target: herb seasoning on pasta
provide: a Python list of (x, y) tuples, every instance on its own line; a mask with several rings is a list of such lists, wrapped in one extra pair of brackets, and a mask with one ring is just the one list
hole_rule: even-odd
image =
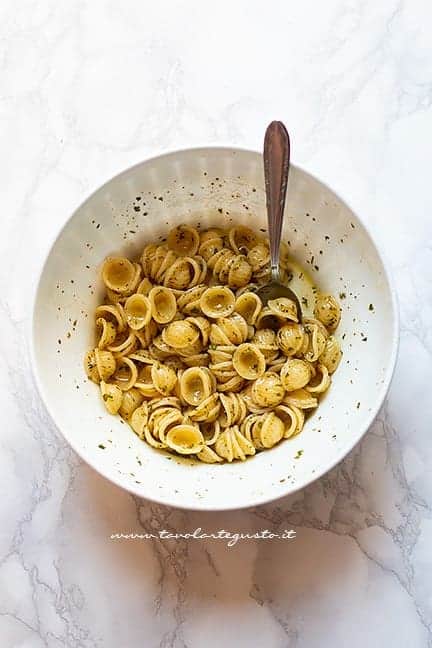
[[(85, 354), (84, 365), (88, 378), (99, 385), (103, 404), (111, 415), (119, 414), (140, 438), (153, 447), (177, 454), (193, 456), (205, 463), (241, 461), (300, 433), (308, 413), (318, 407), (320, 396), (328, 390), (343, 353), (335, 334), (342, 312), (335, 296), (310, 289), (301, 300), (308, 312), (302, 323), (298, 322), (295, 304), (286, 298), (271, 300), (265, 308), (254, 290), (269, 279), (269, 241), (243, 225), (226, 230), (215, 228), (202, 231), (188, 225), (181, 225), (169, 232), (166, 245), (146, 244), (139, 260), (134, 261), (121, 257), (110, 257), (104, 260), (101, 273), (107, 296), (95, 313), (96, 345)], [(288, 282), (293, 279), (297, 265), (290, 259), (287, 248), (281, 254), (282, 274)], [(306, 275), (300, 268), (298, 280)]]

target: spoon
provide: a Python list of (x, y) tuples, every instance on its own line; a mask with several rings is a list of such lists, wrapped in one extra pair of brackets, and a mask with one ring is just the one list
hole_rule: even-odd
[(296, 304), (299, 323), (302, 319), (302, 312), (298, 297), (289, 287), (281, 283), (279, 261), (281, 235), (282, 229), (290, 159), (290, 139), (286, 128), (282, 122), (273, 120), (267, 128), (265, 135), (263, 152), (266, 196), (268, 227), (270, 246), (271, 276), (270, 282), (259, 288), (257, 292), (263, 303), (267, 304), (269, 300), (283, 297), (291, 300)]

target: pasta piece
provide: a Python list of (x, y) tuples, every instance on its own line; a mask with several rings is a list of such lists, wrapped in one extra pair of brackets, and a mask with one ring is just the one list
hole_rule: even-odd
[(340, 321), (341, 311), (339, 304), (333, 296), (327, 293), (320, 293), (316, 298), (314, 313), (315, 317), (322, 322), (329, 331), (334, 331), (337, 327)]
[(165, 359), (164, 362), (165, 365), (171, 367), (176, 373), (178, 377), (178, 372), (185, 369), (185, 367), (183, 363), (183, 359), (175, 356), (170, 356)]
[(129, 295), (133, 293), (137, 292), (137, 289), (141, 282), (142, 274), (142, 269), (139, 263), (136, 262), (132, 265), (134, 265), (135, 273), (134, 277), (132, 281), (132, 285), (130, 286), (128, 291), (123, 294)]
[(210, 342), (214, 345), (238, 345), (245, 341), (248, 337), (249, 332), (247, 323), (241, 315), (235, 313), (229, 317), (223, 318), (218, 318), (216, 323), (211, 325), (210, 334)]
[(155, 360), (152, 356), (148, 350), (143, 349), (139, 349), (129, 355), (129, 359), (134, 361), (139, 362), (146, 364), (152, 364), (156, 361)]
[(89, 379), (96, 383), (100, 383), (100, 378), (96, 363), (95, 354), (95, 350), (90, 350), (85, 354), (84, 361), (84, 368), (87, 375)]
[(96, 319), (96, 328), (99, 333), (98, 348), (103, 349), (110, 345), (115, 339), (117, 334), (117, 330), (114, 324), (107, 320), (102, 317)]
[(108, 288), (106, 290), (106, 295), (107, 299), (112, 305), (123, 304), (126, 300), (129, 293), (128, 291), (128, 294), (124, 294), (115, 292)]
[(207, 262), (220, 251), (223, 247), (223, 239), (219, 237), (215, 236), (214, 237), (201, 242), (199, 249), (199, 253)]
[(263, 306), (260, 298), (253, 292), (245, 292), (236, 298), (235, 305), (235, 311), (244, 318), (248, 325), (254, 326), (261, 311)]
[(140, 260), (144, 275), (147, 278), (151, 277), (151, 270), (154, 257), (158, 248), (157, 244), (149, 244), (144, 247)]
[(138, 330), (149, 324), (152, 316), (152, 309), (150, 299), (142, 294), (136, 294), (132, 295), (126, 300), (124, 308), (127, 322), (131, 329)]
[(135, 336), (139, 341), (142, 348), (147, 349), (158, 332), (158, 328), (156, 322), (152, 319), (148, 324), (141, 329), (134, 332)]
[(221, 228), (215, 227), (213, 227), (208, 229), (201, 232), (200, 233), (200, 242), (201, 244), (207, 241), (208, 240), (212, 240), (215, 238), (219, 238), (223, 239), (223, 238), (226, 234), (225, 230)]
[(153, 399), (148, 402), (149, 411), (150, 413), (154, 411), (163, 407), (167, 407), (174, 408), (181, 410), (182, 405), (179, 399), (174, 396), (170, 396), (162, 398), (158, 395), (159, 396)]
[(246, 405), (242, 396), (236, 393), (220, 393), (219, 395), (221, 406), (221, 411), (219, 417), (219, 422), (222, 428), (230, 427), (236, 424), (240, 424), (245, 417), (246, 417), (247, 411)]
[(196, 407), (199, 405), (212, 394), (215, 390), (208, 371), (201, 367), (191, 367), (184, 371), (180, 379), (180, 393), (185, 402)]
[(141, 264), (145, 277), (149, 278), (157, 283), (161, 283), (163, 280), (167, 269), (170, 268), (177, 258), (176, 254), (165, 246), (152, 244), (145, 246), (141, 258)]
[(96, 317), (100, 316), (113, 322), (117, 329), (120, 334), (125, 330), (126, 326), (126, 319), (123, 307), (119, 304), (117, 305), (101, 305), (97, 307), (95, 311)]
[(168, 405), (154, 409), (150, 412), (148, 422), (148, 434), (151, 435), (153, 439), (158, 440), (166, 448), (166, 436), (170, 428), (176, 425), (183, 423), (184, 421), (182, 413), (179, 409)]
[(206, 261), (200, 256), (198, 255), (193, 257), (193, 261), (194, 260), (198, 267), (198, 272), (194, 276), (191, 283), (191, 287), (196, 287), (194, 286), (200, 285), (206, 280), (208, 268)]
[(213, 271), (214, 276), (217, 276), (223, 269), (227, 261), (232, 259), (236, 256), (234, 252), (228, 248), (224, 247), (207, 260), (208, 268)]
[(325, 338), (326, 340), (329, 336), (329, 333), (327, 329), (321, 321), (315, 318), (304, 318), (303, 323), (306, 329), (311, 326), (316, 326)]
[(249, 456), (255, 454), (255, 447), (241, 432), (237, 426), (233, 426), (223, 431), (219, 436), (215, 444), (215, 452), (229, 462), (231, 462), (236, 459), (243, 461)]
[(179, 296), (177, 300), (177, 304), (179, 309), (186, 315), (201, 315), (200, 299), (203, 293), (206, 291), (207, 287), (205, 284), (201, 284), (188, 289)]
[(254, 380), (261, 376), (265, 373), (266, 365), (265, 357), (264, 356), (256, 345), (248, 343), (244, 343), (239, 346), (234, 353), (233, 358), (233, 366), (237, 373), (242, 377), (249, 380)]
[(252, 269), (245, 256), (237, 255), (229, 264), (228, 280), (227, 282), (230, 288), (234, 289), (245, 286), (249, 283), (252, 275)]
[(125, 392), (131, 389), (135, 384), (137, 380), (138, 376), (138, 372), (137, 368), (135, 364), (130, 358), (126, 357), (122, 357), (119, 361), (115, 373), (113, 373), (112, 378), (114, 382), (121, 390)]
[(140, 439), (144, 439), (145, 433), (145, 429), (148, 423), (148, 405), (144, 402), (138, 407), (134, 410), (130, 418), (130, 424), (133, 430), (137, 435)]
[(199, 460), (205, 463), (219, 463), (223, 461), (223, 458), (217, 454), (214, 450), (207, 446), (204, 446), (202, 450), (196, 455)]
[(212, 374), (216, 379), (219, 388), (221, 385), (234, 378), (238, 375), (234, 368), (232, 359), (222, 362), (215, 363), (209, 365)]
[(145, 296), (148, 296), (153, 286), (152, 282), (146, 277), (138, 284), (136, 291), (136, 293), (141, 294)]
[(279, 350), (277, 342), (276, 333), (272, 329), (264, 328), (256, 331), (252, 339), (252, 343), (255, 344), (264, 356), (267, 362), (274, 360), (278, 356)]
[(116, 361), (111, 351), (101, 350), (97, 348), (93, 351), (91, 351), (86, 354), (86, 359), (85, 363), (87, 374), (94, 382), (100, 382), (100, 380), (106, 381), (113, 375), (116, 369)]
[(229, 230), (228, 238), (231, 248), (238, 254), (248, 254), (249, 250), (253, 248), (258, 243), (258, 236), (250, 229), (243, 226), (236, 226)]
[(122, 356), (127, 355), (135, 350), (136, 346), (136, 337), (135, 332), (130, 331), (129, 334), (124, 333), (116, 338), (113, 344), (108, 345), (108, 350), (117, 356)]
[(165, 440), (168, 447), (180, 454), (196, 454), (202, 451), (204, 447), (204, 440), (202, 434), (198, 428), (192, 425), (183, 424), (181, 425), (177, 425), (170, 429)]
[(198, 316), (200, 317), (189, 317), (185, 320), (189, 322), (199, 330), (200, 334), (201, 342), (204, 347), (206, 347), (208, 343), (211, 326), (210, 322), (206, 318)]
[(151, 288), (148, 297), (150, 304), (151, 316), (158, 324), (165, 324), (173, 320), (177, 311), (177, 301), (172, 291), (164, 287), (159, 286)]
[(253, 401), (259, 406), (264, 407), (273, 407), (282, 402), (285, 392), (280, 376), (276, 373), (268, 372), (256, 380), (253, 384), (251, 393)]
[(152, 374), (152, 364), (147, 364), (140, 368), (134, 387), (139, 390), (139, 391), (144, 397), (149, 398), (160, 397), (160, 392), (156, 388), (153, 383)]
[(190, 355), (184, 356), (182, 353), (182, 360), (185, 365), (189, 367), (197, 366), (201, 367), (208, 366), (209, 362), (209, 353), (198, 353), (194, 355)]
[(288, 358), (282, 367), (280, 375), (283, 386), (286, 391), (291, 392), (304, 387), (309, 383), (312, 373), (310, 364), (304, 360), (292, 358)]
[(234, 351), (236, 347), (233, 345), (211, 345), (208, 350), (208, 352), (214, 364), (222, 362), (232, 361), (232, 356)]
[(164, 342), (162, 335), (160, 335), (155, 337), (149, 347), (149, 352), (153, 358), (160, 360), (167, 358), (174, 355), (178, 351)]
[(193, 344), (199, 340), (200, 330), (189, 321), (185, 320), (178, 320), (180, 321), (175, 321), (167, 325), (162, 332), (162, 340), (173, 349), (183, 349)]
[(283, 402), (289, 406), (294, 406), (300, 409), (309, 409), (317, 407), (318, 401), (314, 396), (304, 389), (298, 389), (285, 395)]
[(135, 410), (142, 404), (144, 397), (136, 388), (131, 388), (123, 393), (123, 396), (121, 405), (119, 409), (119, 413), (125, 420), (129, 420)]
[(303, 428), (305, 418), (304, 411), (295, 406), (290, 406), (281, 404), (275, 408), (275, 412), (284, 423), (285, 427), (284, 438), (289, 438), (298, 434)]
[(286, 356), (282, 355), (277, 355), (277, 357), (267, 362), (268, 370), (275, 373), (280, 373), (287, 359)]
[(252, 269), (246, 258), (242, 255), (237, 255), (231, 250), (227, 248), (222, 248), (215, 256), (209, 259), (208, 264), (209, 268), (213, 270), (213, 274), (221, 284), (227, 283), (232, 288), (239, 288), (248, 284), (252, 275)]
[(289, 357), (298, 354), (302, 348), (304, 344), (308, 339), (304, 329), (302, 325), (294, 323), (288, 323), (280, 328), (277, 333), (277, 345), (285, 355)]
[(277, 330), (286, 320), (278, 316), (269, 306), (264, 306), (258, 315), (256, 322), (256, 326), (258, 329), (262, 328), (266, 329), (267, 328)]
[(326, 341), (324, 349), (320, 356), (320, 363), (327, 367), (330, 374), (335, 372), (339, 364), (342, 357), (342, 352), (340, 346), (338, 342), (333, 336), (329, 336)]
[(200, 242), (200, 237), (197, 230), (193, 227), (186, 225), (180, 225), (169, 232), (167, 241), (168, 247), (180, 256), (192, 256), (197, 253)]
[[(166, 284), (166, 279), (168, 272), (170, 272), (174, 264), (177, 264), (176, 267), (185, 268), (184, 264), (177, 257), (171, 250), (167, 250), (165, 246), (161, 246), (156, 253), (152, 264), (151, 275), (154, 280), (157, 284), (165, 283), (166, 285), (170, 285), (170, 284)], [(177, 287), (175, 283), (170, 286), (173, 288)]]
[(297, 306), (293, 300), (283, 297), (281, 297), (276, 299), (268, 301), (268, 306), (273, 313), (278, 317), (282, 319), (287, 319), (296, 322), (298, 322)]
[(235, 298), (233, 292), (225, 286), (214, 286), (205, 290), (201, 296), (200, 301), (200, 307), (202, 311), (207, 317), (212, 318), (227, 317), (234, 311), (235, 303)]
[(270, 262), (270, 253), (268, 245), (263, 243), (259, 243), (250, 249), (247, 256), (248, 261), (252, 268), (254, 274), (258, 273), (264, 269), (268, 270)]
[(241, 428), (245, 437), (253, 444), (256, 449), (270, 448), (277, 444), (283, 437), (285, 430), (285, 424), (274, 412), (267, 412), (263, 414), (252, 414), (247, 417), (242, 424)]
[(183, 290), (189, 287), (197, 286), (204, 278), (206, 273), (206, 266), (200, 265), (193, 257), (181, 257), (176, 260), (169, 268), (166, 272), (163, 281), (164, 285), (171, 288)]
[(117, 293), (126, 293), (133, 287), (134, 281), (136, 278), (136, 267), (127, 258), (121, 257), (108, 257), (104, 262), (102, 268), (102, 279), (106, 287)]
[(123, 397), (123, 392), (115, 385), (109, 384), (101, 380), (100, 386), (102, 397), (106, 408), (110, 414), (116, 414), (119, 410), (121, 406)]
[(260, 419), (252, 429), (252, 437), (254, 445), (257, 449), (270, 448), (277, 444), (283, 438), (285, 430), (285, 426), (282, 420), (273, 412), (271, 412), (261, 415)]
[(216, 441), (221, 432), (221, 427), (219, 422), (216, 418), (216, 420), (211, 422), (203, 423), (199, 426), (203, 435), (206, 445), (209, 446), (213, 445)]
[(305, 359), (311, 362), (316, 362), (325, 349), (326, 341), (327, 334), (323, 332), (323, 327), (316, 323), (306, 323), (305, 328), (309, 336), (309, 342), (307, 350), (304, 354)]
[(325, 392), (330, 386), (331, 382), (331, 378), (328, 370), (326, 366), (320, 363), (318, 363), (316, 367), (316, 374), (314, 378), (307, 384), (305, 388), (309, 393), (316, 394), (320, 394)]
[(183, 348), (177, 349), (177, 353), (183, 358), (188, 358), (195, 357), (201, 354), (203, 344), (199, 338), (196, 341), (190, 344)]
[(210, 423), (217, 420), (221, 406), (219, 399), (219, 395), (217, 393), (213, 393), (205, 399), (194, 409), (188, 412), (188, 416), (192, 421), (201, 422), (205, 422)]
[(173, 369), (166, 365), (160, 363), (154, 362), (151, 367), (151, 379), (156, 390), (162, 395), (167, 396), (173, 391), (177, 380), (177, 374)]
[(222, 382), (218, 382), (217, 388), (219, 392), (238, 392), (242, 390), (246, 381), (238, 374)]

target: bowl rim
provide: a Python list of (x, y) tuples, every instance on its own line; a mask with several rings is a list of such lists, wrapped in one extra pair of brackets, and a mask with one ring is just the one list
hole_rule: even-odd
[(31, 315), (29, 336), (30, 340), (29, 346), (31, 367), (39, 395), (55, 427), (63, 438), (78, 456), (83, 461), (100, 475), (118, 487), (134, 495), (150, 502), (183, 510), (212, 512), (248, 509), (280, 500), (301, 490), (323, 477), (345, 459), (363, 438), (377, 416), (388, 393), (394, 374), (398, 354), (400, 333), (400, 319), (398, 299), (389, 261), (362, 218), (340, 194), (328, 185), (326, 180), (322, 180), (299, 165), (292, 163), (290, 165), (330, 190), (338, 200), (348, 207), (360, 222), (371, 242), (382, 265), (385, 279), (389, 288), (392, 312), (391, 350), (390, 357), (382, 384), (377, 396), (376, 402), (360, 431), (349, 445), (344, 447), (332, 462), (314, 473), (313, 477), (306, 478), (292, 486), (287, 485), (285, 491), (276, 495), (267, 494), (253, 498), (251, 502), (239, 505), (207, 505), (203, 502), (195, 502), (190, 504), (174, 503), (156, 494), (145, 495), (132, 485), (126, 485), (115, 475), (106, 472), (83, 456), (75, 443), (68, 438), (58, 423), (51, 409), (38, 366), (36, 358), (35, 317), (40, 287), (48, 260), (58, 240), (72, 219), (95, 195), (114, 180), (118, 180), (144, 164), (154, 161), (187, 153), (201, 153), (213, 151), (262, 155), (261, 151), (236, 146), (210, 145), (170, 149), (144, 159), (115, 174), (90, 192), (66, 219), (61, 227), (54, 234), (43, 252), (43, 257), (32, 282)]

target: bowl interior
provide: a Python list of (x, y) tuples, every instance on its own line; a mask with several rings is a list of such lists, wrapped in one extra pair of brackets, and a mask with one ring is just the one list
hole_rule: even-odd
[(294, 258), (305, 265), (320, 288), (340, 297), (343, 313), (337, 334), (345, 354), (328, 393), (299, 436), (242, 463), (211, 465), (193, 463), (158, 452), (139, 440), (125, 423), (105, 412), (97, 386), (87, 380), (83, 370), (83, 354), (94, 343), (93, 312), (104, 294), (98, 272), (102, 261), (109, 254), (137, 255), (145, 243), (165, 236), (168, 229), (182, 222), (228, 226), (235, 221), (258, 229), (267, 229), (261, 155), (246, 151), (208, 148), (172, 153), (144, 162), (119, 175), (100, 188), (74, 213), (56, 240), (43, 269), (36, 296), (33, 329), (36, 372), (42, 395), (54, 420), (72, 447), (100, 473), (138, 495), (175, 506), (201, 509), (224, 509), (249, 506), (279, 497), (302, 487), (330, 468), (352, 448), (370, 424), (385, 395), (394, 365), (397, 320), (387, 274), (372, 240), (356, 216), (330, 189), (297, 167), (291, 167), (283, 240), (289, 241)]

